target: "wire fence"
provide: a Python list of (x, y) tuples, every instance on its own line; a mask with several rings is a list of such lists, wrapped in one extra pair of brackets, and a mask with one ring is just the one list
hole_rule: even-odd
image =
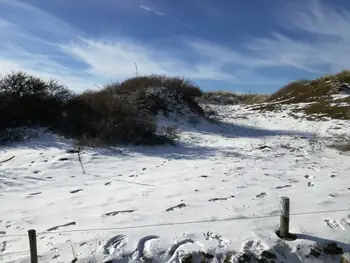
[[(66, 233), (83, 232), (113, 231), (118, 230), (126, 230), (146, 228), (162, 227), (171, 226), (188, 225), (208, 223), (226, 222), (231, 221), (253, 220), (258, 219), (275, 218), (280, 217), (280, 214), (275, 214), (273, 215), (249, 216), (229, 217), (231, 218), (213, 219), (200, 220), (188, 221), (176, 222), (160, 223), (137, 225), (125, 226), (109, 228), (88, 228), (74, 229), (58, 231), (47, 231), (37, 232), (37, 236), (42, 235), (58, 235)], [(300, 212), (294, 213), (290, 213), (290, 216), (300, 216), (320, 214), (324, 214), (340, 212), (350, 212), (350, 208), (345, 208), (343, 209), (326, 210), (318, 211)], [(27, 237), (27, 234), (0, 234), (0, 238), (9, 237)], [(13, 253), (26, 253), (23, 251), (17, 252), (10, 252)], [(4, 253), (0, 253), (0, 256), (5, 254)]]
[[(211, 223), (231, 221), (250, 220), (259, 219), (276, 218), (281, 216), (276, 214), (274, 215), (248, 216), (233, 217), (220, 219), (214, 219), (200, 220), (188, 221), (176, 222), (160, 223), (140, 225), (127, 226), (108, 228), (90, 228), (74, 229), (58, 231), (49, 231), (37, 232), (37, 235), (57, 235), (65, 233), (82, 232), (110, 231), (118, 230), (122, 230), (146, 228), (163, 227), (170, 226), (189, 225), (196, 224)], [(350, 209), (344, 208), (345, 209), (324, 210), (320, 211), (300, 212), (294, 213), (290, 213), (290, 216), (298, 216), (320, 214), (324, 214), (340, 212), (350, 212)], [(7, 237), (26, 237), (28, 234), (0, 234), (0, 238)]]
[[(44, 235), (60, 235), (65, 233), (84, 232), (96, 232), (109, 231), (122, 230), (135, 229), (146, 228), (165, 227), (170, 226), (191, 225), (209, 223), (213, 223), (235, 221), (240, 221), (260, 219), (273, 218), (281, 217), (282, 214), (267, 215), (253, 216), (244, 216), (216, 219), (199, 220), (189, 221), (176, 222), (160, 223), (139, 225), (127, 226), (116, 227), (108, 228), (90, 228), (74, 229), (58, 231), (48, 231), (36, 232), (36, 237)], [(305, 212), (289, 213), (288, 217), (291, 216), (303, 216), (319, 214), (325, 214), (341, 212), (350, 212), (350, 208), (339, 209), (314, 211)], [(20, 251), (8, 252), (2, 251), (4, 252), (0, 252), (0, 260), (6, 257), (21, 256), (26, 256), (26, 257), (31, 255), (31, 251)], [(0, 234), (0, 239), (6, 237), (28, 237), (28, 234), (7, 234), (2, 233), (4, 234)], [(34, 236), (35, 239), (35, 233)]]
[(30, 251), (17, 251), (13, 252), (10, 252), (0, 253), (0, 258), (2, 257), (15, 255), (22, 256), (26, 256), (30, 254)]

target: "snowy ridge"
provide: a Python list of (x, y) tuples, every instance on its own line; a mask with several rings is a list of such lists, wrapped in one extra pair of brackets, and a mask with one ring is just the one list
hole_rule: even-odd
[[(350, 252), (350, 190), (349, 177), (350, 171), (349, 156), (326, 146), (336, 137), (350, 132), (349, 120), (330, 120), (319, 122), (291, 118), (286, 111), (261, 113), (240, 105), (230, 106), (211, 106), (220, 114), (221, 126), (204, 122), (195, 125), (179, 124), (181, 135), (178, 146), (150, 147), (124, 147), (105, 149), (84, 149), (80, 155), (86, 174), (82, 172), (77, 153), (71, 151), (73, 142), (48, 133), (40, 137), (6, 147), (0, 153), (0, 161), (10, 159), (0, 164), (0, 202), (2, 210), (0, 217), (0, 262), (29, 262), (26, 230), (34, 228), (38, 233), (39, 262), (73, 262), (259, 262), (339, 262), (340, 255), (330, 255), (328, 244), (336, 241), (342, 252)], [(279, 200), (283, 195), (291, 198), (291, 231), (300, 237), (295, 241), (282, 241), (274, 234), (279, 222)]]

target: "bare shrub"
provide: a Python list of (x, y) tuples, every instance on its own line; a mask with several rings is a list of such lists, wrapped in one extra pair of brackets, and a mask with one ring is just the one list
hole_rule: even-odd
[(341, 143), (342, 142), (339, 142), (333, 145), (334, 148), (342, 152), (350, 152), (350, 139), (347, 141), (345, 141)]
[(336, 138), (333, 144), (329, 146), (336, 149), (341, 152), (350, 152), (350, 135), (348, 134), (344, 134), (336, 136)]

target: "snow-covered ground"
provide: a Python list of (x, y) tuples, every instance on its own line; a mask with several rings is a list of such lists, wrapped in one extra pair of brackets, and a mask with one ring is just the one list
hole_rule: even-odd
[[(238, 106), (215, 106), (225, 123), (220, 126), (213, 124), (180, 125), (181, 137), (178, 146), (146, 148), (142, 147), (129, 147), (109, 149), (86, 149), (81, 152), (81, 159), (86, 172), (82, 172), (77, 153), (67, 153), (73, 147), (70, 141), (49, 134), (1, 149), (0, 161), (13, 158), (0, 164), (0, 262), (29, 262), (27, 229), (36, 229), (38, 246), (39, 262), (71, 262), (75, 258), (80, 262), (105, 262), (113, 257), (118, 262), (180, 262), (197, 262), (206, 252), (207, 262), (247, 262), (242, 258), (259, 258), (262, 252), (269, 257), (276, 257), (275, 262), (295, 263), (300, 262), (339, 262), (339, 257), (323, 254), (324, 244), (336, 241), (345, 252), (350, 250), (350, 167), (349, 156), (326, 146), (330, 141), (330, 137), (350, 132), (350, 122), (331, 120), (323, 122), (314, 122), (290, 117), (286, 112), (274, 113), (260, 113)], [(291, 203), (291, 231), (300, 237), (295, 241), (283, 241), (274, 234), (279, 224), (279, 204), (281, 196), (289, 196)], [(192, 252), (192, 261), (187, 256)]]

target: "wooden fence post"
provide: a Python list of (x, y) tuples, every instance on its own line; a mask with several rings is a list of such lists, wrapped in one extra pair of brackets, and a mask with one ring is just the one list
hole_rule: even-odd
[(290, 234), (289, 231), (290, 212), (290, 201), (288, 197), (282, 197), (281, 200), (281, 206), (280, 225), (279, 233), (281, 237), (282, 238), (288, 238)]
[(38, 263), (37, 245), (36, 238), (36, 230), (32, 229), (28, 231), (29, 242), (30, 246), (30, 251), (31, 263)]

